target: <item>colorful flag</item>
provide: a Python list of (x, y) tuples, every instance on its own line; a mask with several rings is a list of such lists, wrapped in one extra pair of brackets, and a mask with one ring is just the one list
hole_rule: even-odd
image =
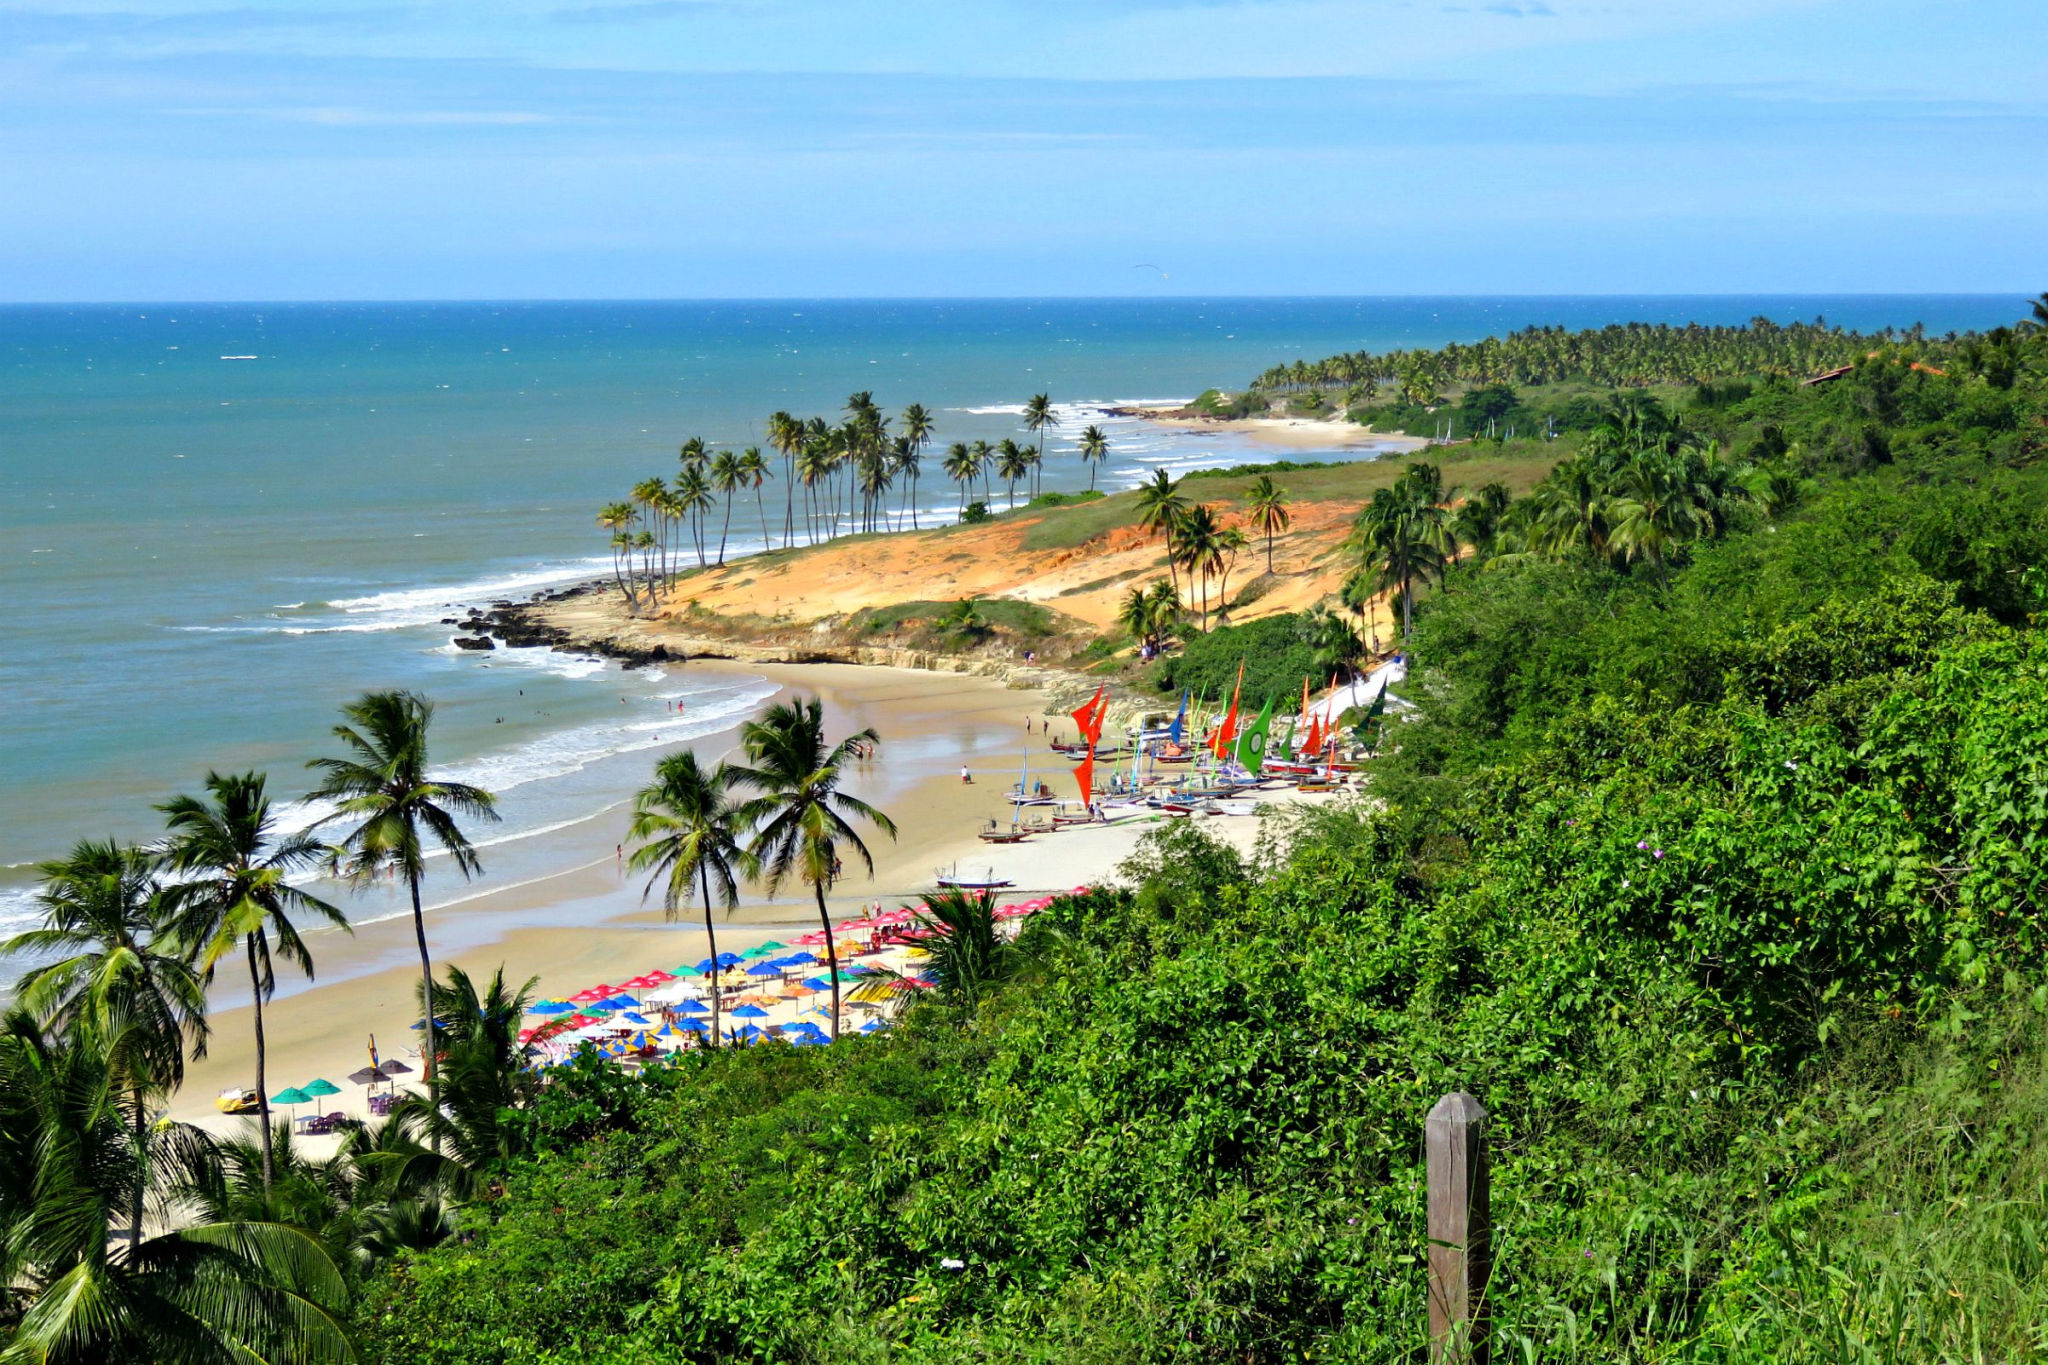
[(1183, 742), (1184, 724), (1186, 718), (1189, 699), (1189, 692), (1184, 688), (1179, 709), (1168, 731), (1168, 741), (1178, 747)]
[(1249, 773), (1256, 775), (1260, 771), (1267, 745), (1273, 705), (1269, 699), (1255, 720), (1245, 728), (1235, 745), (1235, 756), (1238, 763)]

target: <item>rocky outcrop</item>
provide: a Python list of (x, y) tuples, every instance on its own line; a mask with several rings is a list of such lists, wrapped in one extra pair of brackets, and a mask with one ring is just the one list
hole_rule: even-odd
[(456, 648), (467, 651), (490, 651), (496, 648), (495, 642), (490, 637), (483, 635), (465, 636), (457, 635), (452, 642)]

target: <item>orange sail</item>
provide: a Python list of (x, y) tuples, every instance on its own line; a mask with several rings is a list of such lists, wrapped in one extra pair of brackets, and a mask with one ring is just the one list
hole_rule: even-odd
[(1223, 722), (1212, 742), (1212, 753), (1221, 761), (1235, 740), (1244, 665), (1241, 660), (1239, 673), (1233, 691), (1231, 702)]
[(1107, 706), (1105, 688), (1099, 686), (1097, 692), (1089, 701), (1072, 713), (1086, 748), (1077, 772), (1077, 778), (1084, 805), (1092, 802), (1092, 777), (1096, 746), (1099, 740)]

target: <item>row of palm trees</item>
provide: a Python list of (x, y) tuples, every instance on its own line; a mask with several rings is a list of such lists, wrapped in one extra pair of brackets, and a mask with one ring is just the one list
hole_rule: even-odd
[(1346, 603), (1360, 609), (1374, 594), (1389, 593), (1398, 601), (1404, 639), (1411, 628), (1416, 588), (1440, 581), (1462, 554), (1482, 563), (1508, 564), (1529, 559), (1602, 561), (1623, 569), (1640, 566), (1660, 584), (1667, 582), (1670, 565), (1688, 544), (1721, 536), (1742, 507), (1773, 517), (1800, 500), (1807, 488), (1791, 449), (1748, 460), (1735, 459), (1688, 430), (1648, 394), (1621, 394), (1578, 451), (1555, 466), (1527, 497), (1518, 500), (1496, 482), (1463, 493), (1445, 487), (1439, 467), (1426, 462), (1411, 463), (1397, 482), (1379, 490), (1357, 517), (1347, 544), (1359, 557), (1359, 572), (1347, 586)]
[[(311, 761), (328, 815), (304, 832), (282, 829), (262, 773), (208, 774), (202, 793), (164, 802), (166, 836), (146, 848), (90, 839), (41, 869), (43, 924), (0, 945), (0, 957), (31, 959), (0, 1029), (0, 1310), (26, 1360), (346, 1360), (351, 1353), (340, 1323), (349, 1269), (366, 1269), (398, 1249), (429, 1245), (455, 1230), (460, 1204), (479, 1197), (526, 1141), (518, 1116), (540, 1089), (518, 1033), (536, 982), (509, 988), (501, 970), (482, 987), (456, 966), (435, 980), (419, 894), (430, 843), (467, 877), (481, 870), (463, 821), (498, 818), (490, 793), (431, 776), (427, 757), (432, 704), (412, 692), (373, 692), (344, 707), (337, 755)], [(428, 1096), (405, 1096), (385, 1122), (352, 1130), (330, 1158), (308, 1156), (271, 1117), (263, 1018), (282, 963), (315, 975), (307, 924), (349, 928), (344, 914), (295, 880), (319, 870), (361, 884), (391, 875), (408, 886), (421, 962), (422, 1055)], [(837, 958), (824, 898), (850, 855), (873, 867), (853, 820), (895, 834), (888, 818), (840, 788), (849, 764), (878, 743), (871, 730), (828, 746), (818, 700), (777, 705), (741, 732), (749, 766), (702, 769), (690, 752), (664, 759), (633, 811), (634, 866), (653, 870), (672, 914), (694, 893), (732, 905), (740, 875), (812, 885), (826, 935), (838, 1036)], [(220, 966), (239, 956), (250, 975), (256, 1087), (254, 1138), (225, 1140), (154, 1116), (210, 1041), (207, 990)], [(319, 838), (329, 825), (348, 827), (336, 844)]]
[[(1197, 591), (1200, 629), (1210, 629), (1209, 582), (1213, 574), (1218, 582), (1218, 622), (1228, 618), (1227, 582), (1239, 554), (1252, 543), (1244, 528), (1227, 524), (1215, 506), (1188, 497), (1183, 483), (1161, 469), (1138, 491), (1138, 525), (1148, 532), (1163, 537), (1170, 577), (1162, 585), (1132, 590), (1143, 596), (1126, 598), (1123, 612), (1134, 635), (1158, 642), (1179, 618), (1181, 601), (1180, 572), (1186, 571), (1190, 591)], [(1248, 524), (1266, 537), (1266, 572), (1273, 572), (1273, 538), (1291, 524), (1290, 499), (1269, 475), (1261, 475), (1248, 487), (1242, 500)], [(1170, 597), (1172, 610), (1165, 610)]]
[[(282, 962), (314, 975), (305, 922), (348, 928), (341, 911), (293, 879), (320, 869), (363, 883), (389, 873), (409, 883), (422, 962), (423, 1000), (435, 994), (418, 897), (427, 841), (438, 842), (467, 875), (478, 866), (460, 818), (496, 818), (492, 796), (476, 788), (430, 780), (426, 772), (430, 704), (410, 692), (371, 693), (342, 709), (341, 756), (313, 760), (320, 779), (311, 798), (333, 806), (325, 821), (353, 825), (338, 844), (280, 828), (262, 773), (207, 774), (203, 792), (164, 802), (166, 836), (147, 848), (89, 839), (41, 869), (43, 924), (0, 946), (0, 956), (33, 958), (0, 1033), (0, 1151), (6, 1280), (19, 1313), (14, 1342), (36, 1359), (344, 1359), (349, 1351), (336, 1319), (340, 1282), (330, 1250), (275, 1202), (279, 1136), (270, 1123), (263, 1016)], [(208, 1039), (207, 986), (234, 957), (249, 971), (256, 1065), (257, 1141), (225, 1145), (188, 1126), (152, 1122), (152, 1109), (184, 1083), (186, 1056), (203, 1057)], [(439, 1099), (442, 1050), (428, 1009), (424, 1055), (433, 1100), (377, 1138), (387, 1155), (410, 1152), (414, 1177), (360, 1180), (382, 1200), (354, 1249), (372, 1248), (398, 1224), (420, 1226), (424, 1191), (443, 1184), (441, 1141), (452, 1130)]]
[[(821, 701), (814, 697), (779, 703), (742, 727), (740, 738), (746, 763), (706, 765), (686, 749), (658, 761), (652, 781), (636, 795), (628, 834), (635, 845), (628, 865), (650, 874), (647, 894), (659, 890), (664, 911), (674, 920), (692, 900), (700, 900), (711, 960), (718, 959), (714, 908), (733, 909), (742, 881), (758, 879), (770, 895), (792, 879), (812, 889), (825, 941), (831, 996), (831, 1037), (839, 1038), (841, 997), (836, 942), (825, 899), (851, 856), (873, 873), (873, 857), (854, 822), (863, 822), (894, 838), (897, 828), (888, 816), (843, 788), (854, 764), (877, 750), (880, 737), (870, 728), (831, 744), (826, 738)], [(721, 1009), (713, 991), (711, 1041), (721, 1038)]]
[[(923, 404), (910, 403), (892, 425), (867, 390), (851, 394), (836, 425), (817, 415), (804, 420), (780, 410), (767, 418), (767, 444), (781, 456), (785, 503), (780, 548), (819, 543), (846, 534), (919, 527), (917, 496), (926, 452), (935, 438), (935, 418)], [(754, 493), (763, 547), (776, 549), (764, 485), (778, 476), (760, 447), (714, 451), (694, 436), (680, 450), (681, 469), (672, 483), (656, 475), (635, 485), (628, 496), (601, 507), (596, 522), (609, 536), (615, 583), (634, 611), (657, 601), (683, 564), (686, 535), (699, 568), (725, 562), (735, 504), (745, 492)], [(1047, 435), (1062, 422), (1048, 394), (1035, 394), (1023, 407), (1023, 425), (1036, 441), (956, 442), (947, 448), (940, 467), (960, 490), (960, 517), (967, 518), (970, 497), (979, 482), (984, 506), (993, 499), (992, 479), (1003, 480), (1011, 509), (1021, 481), (1031, 497), (1040, 489)], [(1094, 488), (1098, 466), (1110, 453), (1110, 442), (1098, 425), (1084, 428), (1075, 447)]]
[(1804, 376), (1861, 359), (1877, 346), (1926, 346), (1923, 328), (1864, 334), (1829, 327), (1823, 320), (1782, 325), (1760, 316), (1739, 327), (1629, 323), (1572, 332), (1560, 326), (1538, 327), (1431, 350), (1407, 350), (1376, 354), (1364, 351), (1273, 366), (1253, 380), (1254, 390), (1276, 393), (1319, 388), (1343, 390), (1351, 403), (1367, 402), (1388, 387), (1409, 403), (1430, 404), (1448, 385), (1541, 384), (1573, 380), (1615, 387), (1635, 387), (1658, 383), (1700, 383), (1718, 379), (1759, 375)]

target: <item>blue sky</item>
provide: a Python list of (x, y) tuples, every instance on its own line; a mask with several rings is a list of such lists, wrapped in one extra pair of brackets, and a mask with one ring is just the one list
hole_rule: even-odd
[(294, 0), (208, 4), (185, 0), (0, 3), (0, 300), (1341, 293), (2035, 292), (2048, 285), (2048, 19), (2041, 0), (1470, 0), (513, 0)]

